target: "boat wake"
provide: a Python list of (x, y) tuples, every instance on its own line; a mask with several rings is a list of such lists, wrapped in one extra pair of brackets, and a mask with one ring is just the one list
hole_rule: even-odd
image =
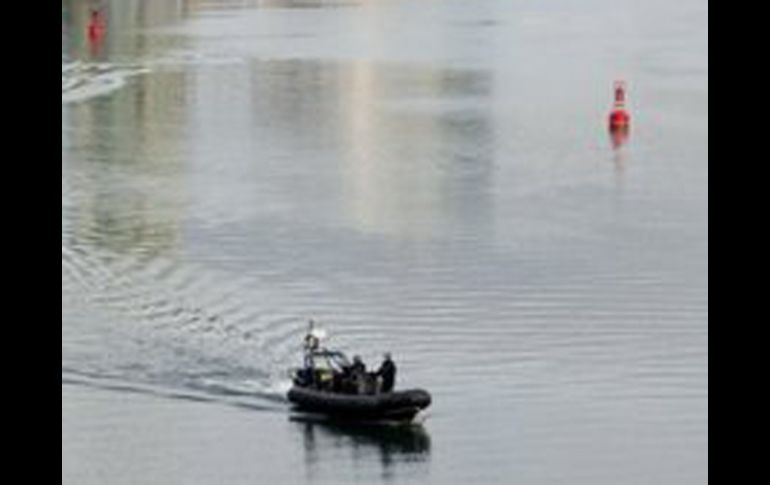
[(79, 62), (62, 64), (62, 105), (84, 102), (96, 98), (109, 95), (125, 87), (129, 79), (147, 73), (148, 69), (136, 66), (120, 66), (109, 64), (94, 64)]
[(62, 243), (62, 384), (122, 390), (205, 401), (215, 401), (256, 408), (283, 405), (290, 384), (285, 370), (296, 354), (295, 343), (303, 325), (293, 323), (295, 319), (261, 314), (265, 309), (256, 309), (240, 295), (247, 294), (258, 298), (259, 290), (247, 281), (224, 285), (224, 277), (209, 275), (203, 270), (182, 270), (168, 263), (122, 260), (119, 264), (95, 257), (96, 250), (70, 247)]

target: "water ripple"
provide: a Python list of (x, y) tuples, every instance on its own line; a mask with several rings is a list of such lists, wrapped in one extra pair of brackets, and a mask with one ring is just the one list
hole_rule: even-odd
[(128, 79), (148, 73), (147, 69), (136, 66), (120, 66), (109, 64), (93, 64), (78, 62), (62, 63), (62, 104), (73, 104), (112, 94), (126, 86)]

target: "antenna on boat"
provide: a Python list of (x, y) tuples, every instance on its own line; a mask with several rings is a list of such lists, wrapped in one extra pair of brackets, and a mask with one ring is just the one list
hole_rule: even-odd
[(312, 318), (309, 322), (308, 332), (305, 338), (305, 344), (306, 350), (311, 351), (315, 351), (319, 349), (321, 345), (321, 341), (327, 338), (328, 334), (324, 331), (320, 329), (316, 328), (316, 323)]

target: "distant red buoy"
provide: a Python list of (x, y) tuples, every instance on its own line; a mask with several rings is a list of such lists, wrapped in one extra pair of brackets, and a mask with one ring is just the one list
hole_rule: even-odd
[(627, 142), (630, 135), (631, 123), (631, 116), (626, 107), (627, 93), (627, 87), (626, 83), (622, 81), (615, 82), (615, 96), (613, 108), (609, 117), (609, 129), (612, 142), (615, 148), (619, 148)]
[(95, 9), (91, 14), (91, 18), (88, 25), (88, 34), (89, 40), (93, 43), (99, 43), (104, 37), (107, 29), (106, 22), (102, 13)]
[(610, 115), (609, 126), (611, 131), (618, 130), (625, 130), (630, 129), (631, 123), (631, 117), (626, 107), (627, 91), (627, 87), (625, 82), (620, 81), (615, 83), (615, 99), (613, 109)]
[(100, 57), (102, 49), (107, 33), (107, 24), (104, 14), (98, 10), (91, 11), (91, 16), (87, 26), (87, 34), (89, 47), (91, 56), (95, 58)]

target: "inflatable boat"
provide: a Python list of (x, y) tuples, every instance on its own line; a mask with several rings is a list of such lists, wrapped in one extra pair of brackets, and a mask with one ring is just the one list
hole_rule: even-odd
[(383, 384), (377, 373), (368, 373), (364, 369), (357, 371), (356, 364), (364, 365), (356, 358), (352, 363), (343, 352), (323, 348), (320, 343), (326, 335), (316, 330), (311, 322), (311, 327), (304, 344), (304, 367), (292, 371), (293, 386), (288, 394), (288, 399), (296, 411), (319, 415), (338, 421), (370, 421), (413, 422), (418, 414), (432, 406), (432, 397), (428, 392), (420, 389), (399, 391)]

